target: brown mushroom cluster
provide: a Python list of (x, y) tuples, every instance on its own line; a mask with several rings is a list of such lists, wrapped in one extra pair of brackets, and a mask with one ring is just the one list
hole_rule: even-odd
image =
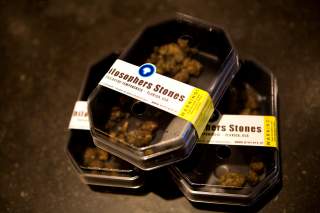
[(261, 105), (259, 98), (259, 95), (256, 90), (249, 85), (250, 84), (245, 84), (245, 91), (243, 92), (244, 100), (244, 106), (240, 113), (238, 114), (247, 115), (258, 115)]
[(230, 86), (225, 97), (226, 102), (222, 101), (222, 107), (221, 108), (224, 113), (232, 114), (251, 115), (258, 115), (261, 110), (261, 97), (257, 91), (251, 86), (247, 83), (240, 83), (238, 84), (234, 84)]
[(253, 186), (257, 184), (261, 178), (260, 178), (263, 173), (264, 173), (265, 167), (264, 163), (261, 160), (253, 158), (250, 164), (249, 165), (249, 172), (247, 176), (247, 180), (249, 184)]
[(265, 168), (264, 163), (260, 160), (253, 158), (250, 164), (249, 165), (249, 170), (248, 174), (244, 174), (237, 172), (228, 172), (223, 175), (219, 178), (218, 183), (223, 186), (232, 187), (242, 187), (247, 183), (252, 186), (254, 186), (260, 182), (261, 176), (264, 172)]
[(159, 125), (156, 121), (152, 120), (146, 120), (144, 121), (140, 119), (136, 119), (132, 113), (129, 113), (128, 105), (133, 105), (133, 99), (128, 98), (122, 95), (119, 100), (118, 106), (113, 106), (111, 109), (110, 115), (105, 127), (109, 135), (112, 142), (120, 142), (130, 144), (137, 147), (143, 147), (149, 145), (153, 139), (155, 131), (157, 130)]
[(112, 175), (117, 176), (121, 175), (118, 170), (121, 169), (126, 169), (131, 168), (131, 165), (124, 161), (97, 147), (93, 147), (89, 146), (91, 147), (86, 147), (86, 148), (83, 153), (82, 166), (84, 169), (93, 174), (105, 174)]
[(198, 77), (201, 73), (202, 65), (198, 60), (192, 58), (192, 56), (198, 51), (194, 48), (190, 48), (188, 44), (189, 41), (185, 39), (178, 39), (176, 43), (171, 43), (160, 46), (154, 48), (154, 52), (151, 55), (146, 62), (154, 64), (157, 68), (157, 73), (170, 77), (174, 79), (185, 83), (189, 81), (190, 76)]
[(219, 178), (219, 184), (224, 186), (235, 187), (242, 187), (245, 183), (246, 179), (244, 175), (240, 173), (232, 172), (227, 172)]
[(95, 147), (87, 147), (84, 153), (83, 158), (83, 163), (85, 167), (98, 168), (110, 168), (110, 164), (109, 161), (110, 157), (109, 153), (99, 148)]

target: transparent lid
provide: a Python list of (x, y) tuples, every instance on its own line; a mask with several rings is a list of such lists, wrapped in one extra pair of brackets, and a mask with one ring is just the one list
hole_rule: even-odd
[(101, 149), (94, 146), (89, 130), (72, 130), (67, 148), (67, 154), (73, 165), (80, 176), (82, 181), (90, 185), (96, 185), (116, 187), (127, 188), (140, 188), (143, 184), (143, 175), (141, 171), (132, 165), (116, 157)]
[[(73, 165), (83, 181), (87, 184), (127, 188), (140, 188), (143, 184), (142, 172), (132, 165), (99, 148), (95, 147), (89, 130), (72, 130), (70, 132), (70, 136), (67, 148), (67, 154)], [(88, 71), (79, 94), (78, 100), (85, 101), (96, 86), (105, 73), (101, 67), (111, 66), (118, 56), (119, 55), (114, 53), (109, 55), (95, 65)]]
[(93, 142), (89, 131), (83, 130), (72, 130), (70, 141), (68, 147), (68, 151), (76, 163), (83, 173), (98, 174), (106, 175), (109, 174), (113, 176), (131, 176), (131, 174), (139, 170), (127, 162), (122, 160), (99, 148), (95, 146)]
[[(127, 161), (144, 170), (150, 170), (174, 163), (189, 156), (197, 140), (197, 136), (193, 125), (185, 120), (107, 88), (99, 85), (90, 96), (88, 109), (91, 125), (91, 131), (96, 145)], [(217, 27), (186, 15), (179, 14), (174, 17), (156, 24), (149, 25), (142, 30), (120, 56), (120, 59), (139, 66), (147, 62), (155, 64), (159, 73), (202, 89), (209, 92), (215, 106), (238, 67), (237, 58), (230, 42), (224, 31)], [(104, 69), (107, 71), (109, 67)]]
[[(247, 205), (276, 183), (279, 179), (280, 164), (279, 151), (273, 148), (246, 146), (232, 146), (205, 144), (197, 144), (191, 156), (186, 160), (174, 166), (170, 166), (170, 171), (179, 187), (189, 200), (196, 202)], [(264, 115), (277, 115), (277, 86), (273, 75), (251, 61), (244, 61), (239, 72), (233, 81), (230, 87), (221, 101), (218, 110), (225, 114)]]

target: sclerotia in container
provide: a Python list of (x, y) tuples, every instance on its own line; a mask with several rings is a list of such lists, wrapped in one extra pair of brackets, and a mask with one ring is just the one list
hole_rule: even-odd
[[(194, 203), (207, 203), (235, 206), (241, 206), (248, 207), (253, 205), (259, 200), (264, 200), (265, 195), (272, 195), (274, 189), (279, 186), (281, 180), (280, 165), (280, 155), (278, 148), (262, 146), (240, 145), (206, 144), (198, 143), (194, 149), (190, 157), (168, 168), (175, 182), (187, 199)], [(245, 120), (248, 117), (254, 118), (250, 115), (259, 115), (261, 120), (264, 116), (274, 116), (276, 119), (278, 115), (278, 109), (277, 100), (278, 100), (276, 79), (271, 72), (253, 61), (245, 60), (241, 62), (241, 68), (233, 80), (219, 103), (218, 110), (222, 116), (235, 115), (248, 115), (242, 116)], [(216, 122), (208, 125), (206, 129), (212, 131), (223, 136), (222, 129), (214, 128), (219, 126), (219, 113), (215, 113), (211, 120)], [(246, 137), (247, 133), (240, 136)]]
[[(260, 109), (262, 104), (260, 103), (261, 97), (249, 84), (240, 82), (236, 85), (231, 86), (228, 91), (229, 94), (226, 95), (228, 104), (226, 107), (226, 111), (230, 114), (255, 115), (259, 114)], [(258, 183), (264, 171), (264, 163), (257, 157), (253, 157), (249, 166), (249, 170), (247, 174), (240, 173), (231, 171), (226, 173), (219, 178), (219, 184), (224, 186), (241, 187), (247, 183), (253, 186)]]
[(154, 64), (157, 68), (157, 72), (160, 74), (165, 75), (174, 79), (185, 83), (189, 81), (190, 76), (195, 76), (195, 77), (199, 76), (201, 71), (202, 65), (198, 60), (192, 59), (192, 55), (194, 55), (197, 51), (197, 49), (188, 47), (188, 40), (182, 39), (178, 39), (176, 43), (171, 43), (163, 45), (159, 47), (155, 47), (153, 52), (147, 62)]
[(253, 159), (249, 165), (249, 170), (247, 174), (243, 174), (238, 172), (229, 171), (219, 177), (219, 179), (218, 183), (223, 186), (234, 187), (242, 187), (247, 183), (251, 185), (252, 186), (256, 185), (260, 180), (261, 176), (264, 172), (264, 165), (263, 161), (253, 158)]
[[(97, 147), (87, 147), (84, 152), (83, 154), (83, 158), (82, 167), (83, 167), (90, 170), (92, 174), (93, 173), (96, 173), (103, 172), (104, 169), (107, 169), (116, 170), (120, 168), (125, 168), (130, 166), (125, 162), (120, 160), (107, 152)], [(113, 174), (115, 175), (118, 173), (115, 171), (113, 171)]]
[[(112, 107), (110, 117), (106, 125), (106, 128), (110, 135), (113, 142), (119, 141), (124, 143), (128, 143), (138, 147), (142, 147), (147, 145), (151, 142), (153, 138), (153, 133), (158, 129), (158, 123), (154, 119), (152, 120), (133, 119), (132, 116), (136, 116), (130, 113), (130, 106), (134, 106), (133, 99), (128, 98), (125, 96), (121, 96), (117, 106)], [(144, 104), (139, 102), (139, 104), (145, 105)]]
[(223, 109), (221, 112), (227, 112), (227, 114), (253, 115), (258, 115), (261, 110), (261, 101), (262, 97), (247, 83), (243, 82), (237, 82), (237, 84), (235, 84), (231, 85), (227, 92), (228, 93), (225, 97), (227, 98), (226, 103), (228, 103), (229, 104), (223, 106), (224, 111)]
[[(137, 147), (144, 147), (149, 145), (154, 138), (154, 134), (159, 126), (158, 120), (162, 120), (158, 118), (163, 114), (161, 111), (157, 111), (151, 116), (144, 115), (144, 117), (140, 119), (132, 119), (139, 117), (139, 106), (136, 110), (132, 110), (132, 106), (138, 106), (135, 104), (140, 104), (140, 109), (144, 104), (136, 100), (134, 100), (125, 96), (120, 96), (118, 103), (112, 107), (109, 119), (106, 124), (105, 127), (113, 142), (120, 141), (120, 142), (130, 144)], [(201, 74), (202, 63), (191, 57), (197, 52), (197, 50), (188, 46), (188, 40), (182, 39), (178, 39), (176, 43), (170, 43), (154, 48), (154, 52), (149, 57), (146, 62), (151, 63), (155, 65), (158, 73), (186, 83), (189, 81), (190, 76), (198, 77)], [(132, 111), (136, 111), (138, 112), (132, 115)]]

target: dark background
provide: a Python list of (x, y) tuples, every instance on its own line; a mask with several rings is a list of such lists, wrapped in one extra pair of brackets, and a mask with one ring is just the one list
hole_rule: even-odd
[(281, 133), (283, 165), (283, 187), (280, 193), (263, 208), (261, 212), (316, 212), (319, 205), (320, 189), (319, 185), (320, 155), (319, 135), (320, 93), (320, 8), (316, 1), (189, 1), (116, 1), (96, 0), (92, 1), (38, 0), (19, 1), (0, 0), (0, 137), (0, 212), (176, 212), (200, 212), (181, 195), (174, 199), (167, 200), (155, 193), (149, 193), (139, 196), (93, 192), (81, 182), (67, 160), (64, 149), (68, 139), (68, 122), (86, 70), (92, 64), (114, 50), (118, 50), (125, 46), (142, 25), (151, 18), (164, 16), (172, 12), (179, 11), (207, 20), (223, 27), (229, 32), (235, 46), (242, 58), (254, 58), (260, 61), (274, 72), (278, 79), (281, 107)]

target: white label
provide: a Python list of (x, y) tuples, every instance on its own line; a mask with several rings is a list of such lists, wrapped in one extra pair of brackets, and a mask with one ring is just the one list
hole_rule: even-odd
[(137, 99), (161, 109), (169, 112), (173, 114), (178, 114), (184, 103), (194, 87), (191, 86), (159, 74), (155, 72), (150, 75), (145, 77), (140, 75), (138, 71), (139, 67), (137, 66), (118, 59), (113, 65), (100, 82), (99, 84), (127, 95), (133, 98)]
[(118, 59), (105, 75), (99, 83), (101, 85), (141, 101), (158, 108), (187, 120), (193, 124), (200, 136), (213, 111), (213, 107), (211, 99), (209, 95), (206, 91), (202, 90), (157, 73), (156, 72), (156, 67), (151, 64), (145, 64), (139, 67)]
[(199, 139), (199, 143), (213, 144), (230, 145), (260, 146), (273, 147), (278, 147), (277, 138), (277, 128), (276, 117), (272, 116), (231, 115), (222, 115), (218, 121), (208, 123), (205, 130)]
[(87, 101), (77, 101), (75, 104), (71, 119), (69, 125), (69, 129), (90, 130), (90, 126), (88, 118), (87, 105)]

